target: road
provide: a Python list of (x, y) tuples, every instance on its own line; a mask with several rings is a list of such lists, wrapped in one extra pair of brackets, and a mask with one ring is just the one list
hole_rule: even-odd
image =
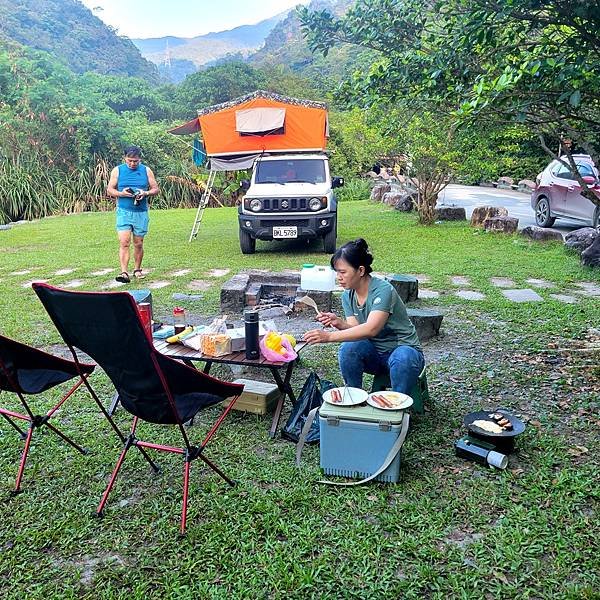
[[(484, 205), (505, 207), (510, 215), (519, 219), (518, 229), (528, 226), (535, 226), (534, 212), (530, 205), (530, 195), (511, 190), (451, 184), (439, 194), (438, 205), (453, 205), (465, 207), (467, 219), (470, 219), (474, 207)], [(564, 235), (569, 232), (584, 226), (583, 224), (563, 219), (558, 219), (553, 229), (560, 231)]]

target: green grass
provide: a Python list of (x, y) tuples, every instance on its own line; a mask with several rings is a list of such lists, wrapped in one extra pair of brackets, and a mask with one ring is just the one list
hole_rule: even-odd
[[(8, 427), (0, 428), (0, 594), (2, 598), (577, 598), (597, 598), (600, 585), (598, 551), (599, 360), (585, 345), (600, 321), (599, 299), (581, 297), (576, 305), (565, 305), (549, 298), (548, 292), (565, 293), (580, 281), (600, 282), (599, 272), (584, 268), (558, 244), (531, 243), (519, 237), (489, 235), (459, 223), (420, 227), (414, 217), (361, 201), (341, 204), (339, 243), (362, 236), (372, 245), (377, 271), (428, 274), (428, 287), (442, 292), (441, 298), (418, 303), (445, 311), (444, 336), (426, 345), (430, 390), (435, 403), (425, 416), (416, 418), (402, 454), (401, 482), (335, 490), (318, 485), (318, 447), (307, 448), (301, 469), (295, 469), (293, 444), (267, 438), (269, 418), (234, 414), (226, 421), (207, 450), (240, 484), (232, 490), (194, 462), (187, 537), (177, 537), (181, 495), (181, 466), (177, 458), (158, 456), (164, 474), (154, 478), (135, 452), (128, 457), (101, 522), (91, 517), (119, 451), (118, 442), (84, 393), (80, 393), (61, 410), (57, 423), (92, 452), (79, 457), (47, 433), (33, 444), (21, 496), (9, 497), (22, 444)], [(47, 279), (58, 286), (78, 277), (87, 281), (83, 289), (98, 289), (114, 275), (92, 278), (89, 272), (118, 264), (113, 213), (98, 213), (47, 219), (0, 232), (0, 332), (45, 348), (61, 342), (32, 291), (21, 284), (28, 278)], [(186, 304), (192, 315), (207, 317), (218, 312), (220, 284), (242, 268), (299, 269), (303, 262), (326, 263), (320, 244), (303, 245), (258, 243), (255, 256), (240, 255), (234, 209), (207, 210), (196, 242), (187, 243), (193, 210), (153, 212), (144, 263), (153, 273), (138, 288), (153, 280), (173, 280), (172, 286), (153, 291), (156, 315), (168, 316), (174, 292), (197, 293), (186, 288), (192, 279), (212, 282), (201, 303)], [(461, 417), (471, 410), (499, 406), (513, 409), (531, 419), (506, 472), (492, 471), (454, 457), (452, 442), (462, 434)], [(488, 281), (493, 276), (511, 277), (520, 288), (528, 277), (554, 281), (556, 289), (539, 291), (546, 301), (538, 304), (514, 304)], [(309, 349), (292, 382), (298, 391), (311, 368), (338, 382), (335, 345)], [(468, 275), (474, 288), (487, 294), (483, 302), (467, 302), (452, 295), (451, 275)], [(92, 378), (107, 403), (112, 395), (110, 384), (101, 373)], [(177, 440), (170, 429), (147, 427), (155, 439), (171, 442)], [(210, 279), (209, 270), (231, 268), (228, 276)], [(185, 267), (191, 274), (173, 279), (168, 273)], [(76, 268), (69, 276), (52, 275), (60, 268)], [(209, 411), (200, 418), (206, 426), (217, 412)], [(127, 428), (127, 414), (117, 412), (118, 423)], [(10, 275), (22, 269), (34, 269), (30, 276)], [(16, 406), (8, 395), (2, 394), (2, 405)]]

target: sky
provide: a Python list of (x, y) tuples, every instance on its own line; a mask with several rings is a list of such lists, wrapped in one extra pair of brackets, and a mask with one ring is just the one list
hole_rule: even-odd
[(180, 37), (192, 37), (212, 32), (228, 30), (241, 25), (253, 24), (275, 15), (299, 4), (307, 4), (309, 0), (81, 0), (98, 18), (118, 30), (119, 35), (135, 38), (144, 38), (163, 37), (169, 35)]

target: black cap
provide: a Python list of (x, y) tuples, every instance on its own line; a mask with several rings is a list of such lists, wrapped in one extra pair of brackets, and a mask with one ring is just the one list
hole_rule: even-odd
[(259, 315), (258, 311), (249, 309), (244, 311), (244, 320), (247, 322), (258, 322), (259, 320)]

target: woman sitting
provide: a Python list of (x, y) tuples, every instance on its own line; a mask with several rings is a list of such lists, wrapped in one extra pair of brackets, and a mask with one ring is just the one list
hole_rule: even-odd
[(352, 387), (362, 388), (363, 372), (375, 375), (389, 372), (392, 390), (408, 394), (416, 383), (425, 363), (419, 340), (414, 326), (408, 317), (405, 305), (392, 285), (385, 280), (371, 276), (373, 258), (364, 239), (358, 239), (339, 248), (331, 258), (331, 266), (336, 271), (338, 280), (343, 289), (342, 302), (345, 320), (330, 312), (320, 314), (316, 319), (327, 327), (333, 327), (338, 331), (310, 330), (304, 336), (304, 340), (311, 343), (342, 342), (338, 355), (341, 373), (346, 384)]

